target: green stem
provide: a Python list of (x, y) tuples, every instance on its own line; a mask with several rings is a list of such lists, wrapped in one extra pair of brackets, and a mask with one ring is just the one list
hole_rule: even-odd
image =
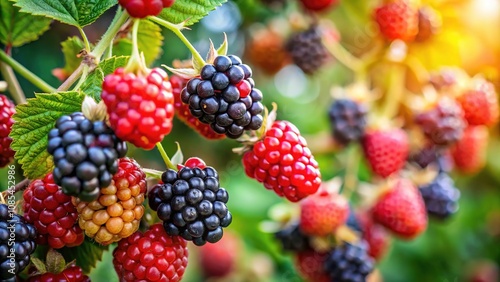
[(391, 119), (397, 114), (403, 95), (405, 91), (405, 83), (406, 69), (401, 65), (395, 63), (391, 68), (389, 72), (389, 85), (386, 94), (384, 98), (384, 103), (381, 108), (381, 115), (386, 118)]
[(110, 26), (101, 39), (97, 44), (91, 54), (99, 61), (106, 49), (113, 40), (116, 35), (119, 31), (122, 25), (126, 22), (128, 18), (128, 14), (124, 12), (120, 8), (117, 12)]
[(15, 74), (10, 66), (3, 62), (0, 62), (0, 71), (5, 80), (6, 80), (9, 91), (12, 96), (17, 104), (22, 104), (26, 102), (26, 98), (24, 93), (15, 75)]
[(355, 57), (338, 42), (336, 41), (337, 42), (328, 41), (324, 40), (324, 44), (328, 51), (340, 62), (348, 68), (352, 70), (352, 71), (356, 73), (361, 71), (363, 67), (363, 62), (359, 59)]
[(347, 160), (345, 173), (344, 178), (344, 183), (339, 193), (343, 194), (345, 198), (349, 200), (353, 193), (356, 189), (358, 181), (358, 170), (360, 158), (359, 148), (356, 144), (352, 144), (348, 147), (348, 151), (346, 155)]
[(191, 43), (184, 35), (181, 31), (183, 25), (176, 25), (164, 20), (157, 17), (149, 17), (150, 20), (168, 29), (174, 33), (183, 43), (190, 51), (193, 56), (193, 57), (197, 64), (202, 66), (206, 64), (204, 60), (197, 50), (194, 47)]
[(171, 161), (168, 155), (164, 149), (161, 143), (159, 142), (155, 144), (162, 157), (167, 167), (174, 170), (177, 170), (177, 168)]
[(43, 80), (27, 69), (11, 57), (6, 54), (3, 50), (0, 50), (0, 61), (4, 62), (11, 67), (12, 67), (12, 69), (25, 78), (29, 81), (34, 85), (44, 92), (51, 93), (56, 91), (57, 90), (48, 84)]
[(82, 74), (84, 69), (85, 64), (81, 63), (79, 67), (59, 86), (57, 90), (58, 91), (67, 91), (78, 79)]
[(78, 84), (72, 89), (74, 90), (78, 90), (85, 81), (88, 75), (89, 71), (89, 66), (87, 65), (83, 65), (83, 69), (82, 74), (80, 77)]
[(143, 60), (139, 52), (138, 43), (138, 32), (140, 24), (140, 20), (138, 19), (134, 19), (132, 31), (132, 53), (130, 58), (125, 68), (126, 72), (136, 73), (141, 71), (146, 70), (145, 62)]
[(147, 177), (149, 177), (157, 179), (161, 179), (163, 172), (157, 170), (145, 168), (142, 168), (142, 169), (145, 173)]
[(89, 42), (87, 37), (84, 31), (81, 27), (77, 27), (80, 33), (85, 45), (85, 49), (89, 54), (91, 50)]

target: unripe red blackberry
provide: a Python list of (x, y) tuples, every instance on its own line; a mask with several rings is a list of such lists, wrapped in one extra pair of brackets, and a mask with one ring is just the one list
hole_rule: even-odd
[(253, 34), (245, 48), (245, 55), (253, 66), (255, 66), (267, 73), (271, 75), (276, 73), (290, 61), (289, 53), (285, 49), (285, 45), (284, 38), (279, 33), (267, 28), (258, 31), (254, 34)]
[(326, 63), (329, 57), (329, 54), (322, 41), (322, 32), (318, 26), (313, 25), (309, 29), (292, 35), (286, 44), (286, 48), (290, 54), (295, 64), (306, 74), (313, 74)]
[(138, 231), (129, 237), (121, 240), (116, 248), (113, 252), (113, 265), (121, 281), (125, 282), (146, 281), (156, 281), (177, 282), (181, 280), (187, 266), (188, 260), (188, 253), (187, 242), (179, 236), (168, 236), (161, 224), (154, 224), (143, 234)]
[(428, 139), (436, 145), (447, 146), (456, 142), (462, 138), (466, 126), (466, 122), (464, 118), (464, 113), (461, 107), (454, 100), (448, 99), (443, 99), (438, 102), (435, 108), (420, 114), (416, 117), (415, 121), (421, 128)]
[(127, 151), (127, 144), (117, 138), (111, 128), (108, 127), (104, 121), (91, 121), (84, 116), (82, 112), (76, 112), (68, 116), (66, 115), (59, 118), (56, 122), (55, 127), (49, 132), (47, 150), (52, 155), (55, 166), (53, 173), (53, 178), (55, 183), (60, 186), (65, 194), (78, 197), (85, 201), (91, 201), (96, 199), (99, 195), (99, 189), (111, 185), (112, 175), (116, 173), (118, 169), (118, 158), (124, 157)]
[(203, 123), (209, 124), (214, 131), (219, 134), (225, 134), (227, 137), (235, 139), (243, 135), (245, 130), (258, 130), (262, 125), (263, 119), (262, 114), (264, 107), (261, 102), (263, 95), (254, 85), (251, 68), (247, 65), (242, 63), (241, 59), (233, 55), (228, 56), (217, 56), (212, 64), (208, 64), (203, 67), (201, 71), (200, 78), (195, 78), (191, 79), (181, 93), (181, 99), (184, 104), (188, 104), (191, 114)]
[(146, 176), (139, 166), (134, 160), (126, 158), (121, 158), (119, 162), (118, 172), (113, 176), (112, 183), (107, 187), (101, 189), (101, 193), (97, 200), (90, 202), (84, 202), (77, 198), (73, 197), (72, 201), (80, 215), (79, 220), (79, 225), (84, 231), (86, 235), (102, 245), (107, 245), (118, 241), (131, 235), (138, 230), (141, 218), (144, 214), (144, 207), (142, 204), (144, 200), (146, 191)]
[(286, 197), (289, 201), (296, 202), (303, 198), (315, 193), (321, 185), (321, 175), (318, 168), (318, 164), (307, 145), (306, 140), (301, 136), (299, 131), (296, 126), (287, 121), (275, 121), (272, 125), (266, 132), (262, 139), (256, 142), (251, 150), (245, 153), (243, 157), (243, 163), (246, 175), (264, 184), (267, 189), (272, 190), (278, 195), (282, 197)]
[(174, 4), (175, 0), (118, 0), (119, 4), (124, 8), (125, 8), (130, 15), (135, 18), (144, 18), (148, 16), (155, 16), (159, 14), (162, 10), (164, 8), (170, 7)]
[(80, 245), (84, 239), (84, 233), (78, 225), (78, 214), (76, 209), (71, 202), (71, 197), (64, 194), (60, 187), (54, 183), (52, 174), (48, 174), (43, 180), (33, 180), (23, 193), (23, 207), (25, 220), (34, 225), (37, 231), (37, 244), (42, 245), (48, 245), (52, 248), (57, 249), (67, 246), (72, 247)]
[(367, 110), (364, 106), (349, 99), (338, 99), (333, 102), (329, 111), (329, 115), (334, 138), (340, 143), (345, 145), (351, 142), (360, 140), (364, 133), (366, 125), (366, 116)]
[(5, 204), (0, 204), (0, 281), (11, 282), (16, 282), (16, 275), (25, 269), (30, 262), (30, 256), (35, 251), (36, 245), (35, 241), (37, 236), (35, 227), (25, 221), (24, 217), (16, 214)]
[(192, 240), (195, 244), (199, 246), (203, 245), (207, 242), (214, 243), (220, 240), (223, 235), (223, 227), (227, 227), (232, 221), (232, 215), (228, 210), (226, 204), (229, 197), (227, 191), (219, 186), (219, 180), (217, 171), (211, 167), (202, 168), (198, 167), (191, 168), (186, 166), (177, 171), (170, 169), (162, 174), (162, 184), (155, 185), (150, 191), (148, 195), (149, 205), (157, 214), (162, 221), (167, 234), (174, 236), (180, 236), (187, 240)]
[(67, 268), (62, 271), (63, 272), (57, 273), (52, 273), (48, 272), (43, 274), (36, 275), (29, 278), (28, 282), (65, 282), (69, 281), (74, 282), (91, 282), (90, 278), (86, 275), (83, 274), (81, 267), (75, 265)]
[(11, 148), (12, 139), (9, 135), (11, 131), (14, 121), (11, 116), (16, 112), (14, 103), (10, 100), (4, 95), (0, 94), (0, 168), (5, 166), (12, 161), (15, 153)]

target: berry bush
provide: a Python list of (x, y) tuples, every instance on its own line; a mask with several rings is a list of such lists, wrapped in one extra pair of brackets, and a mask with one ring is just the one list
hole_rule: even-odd
[(368, 281), (500, 281), (500, 154), (498, 89), (500, 85), (500, 47), (496, 27), (500, 26), (499, 0), (156, 0), (0, 0), (0, 191), (0, 281)]

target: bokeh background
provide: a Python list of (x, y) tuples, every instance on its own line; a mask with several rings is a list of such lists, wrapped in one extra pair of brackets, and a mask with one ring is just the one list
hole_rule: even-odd
[[(498, 126), (492, 129), (487, 165), (480, 173), (470, 176), (452, 175), (462, 193), (459, 213), (445, 222), (431, 221), (427, 231), (412, 242), (394, 240), (391, 250), (378, 265), (379, 279), (386, 281), (484, 281), (471, 279), (474, 273), (498, 273), (500, 264), (500, 141)], [(229, 208), (233, 215), (233, 224), (227, 229), (241, 238), (241, 249), (234, 250), (239, 258), (236, 274), (226, 281), (302, 281), (293, 266), (293, 259), (289, 254), (283, 253), (273, 235), (262, 231), (259, 223), (269, 218), (268, 211), (274, 205), (284, 201), (255, 181), (246, 177), (242, 168), (240, 156), (231, 152), (238, 144), (232, 140), (207, 141), (176, 119), (173, 132), (162, 142), (168, 153), (173, 154), (176, 148), (175, 142), (180, 142), (185, 157), (199, 156), (219, 171), (222, 185), (230, 192)], [(408, 52), (418, 57), (429, 70), (437, 70), (441, 66), (459, 66), (472, 75), (481, 73), (496, 85), (498, 91), (500, 84), (500, 0), (421, 0), (441, 12), (443, 24), (440, 34), (428, 42), (410, 46)], [(332, 62), (312, 77), (305, 76), (295, 65), (288, 65), (275, 75), (268, 75), (254, 68), (254, 80), (265, 96), (265, 103), (270, 109), (272, 101), (278, 104), (278, 117), (293, 122), (307, 138), (319, 163), (324, 180), (344, 173), (342, 152), (327, 148), (331, 141), (327, 112), (332, 99), (330, 95), (331, 86), (344, 86), (352, 80), (352, 73), (341, 64)], [(208, 49), (210, 38), (218, 45), (226, 32), (229, 42), (229, 53), (243, 56), (246, 43), (253, 32), (270, 22), (283, 21), (296, 9), (297, 4), (291, 3), (284, 9), (270, 9), (259, 1), (239, 0), (226, 3), (185, 33), (203, 55)], [(340, 34), (342, 45), (355, 54), (370, 50), (373, 37), (377, 36), (377, 29), (370, 14), (378, 1), (346, 0), (320, 17), (333, 20)], [(54, 87), (60, 83), (50, 70), (64, 66), (63, 56), (59, 44), (70, 35), (77, 35), (77, 29), (53, 22), (51, 30), (35, 42), (12, 50), (13, 57)], [(165, 42), (162, 56), (154, 65), (171, 64), (174, 59), (186, 59), (190, 57), (189, 52), (173, 34), (164, 31)], [(156, 150), (148, 151), (131, 149), (130, 154), (144, 167), (164, 170), (165, 166)], [(117, 281), (111, 262), (112, 246), (91, 275), (92, 281)], [(91, 41), (95, 42), (105, 30), (114, 12), (110, 11), (98, 21), (85, 29)], [(184, 281), (202, 281), (199, 269), (197, 248), (191, 248), (190, 261)], [(21, 85), (30, 98), (38, 89), (20, 77)], [(0, 171), (0, 188), (5, 190), (7, 173), (5, 169)], [(361, 178), (368, 174), (363, 166), (359, 173)]]

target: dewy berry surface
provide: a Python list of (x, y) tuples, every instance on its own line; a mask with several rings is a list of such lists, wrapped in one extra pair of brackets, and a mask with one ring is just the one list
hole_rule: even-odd
[(34, 225), (37, 231), (37, 244), (44, 245), (48, 245), (52, 248), (57, 249), (64, 247), (72, 247), (80, 245), (84, 239), (84, 235), (82, 230), (78, 225), (78, 214), (76, 209), (71, 202), (71, 197), (63, 193), (60, 187), (54, 183), (52, 174), (49, 174), (41, 180), (33, 180), (23, 194), (23, 207), (25, 220)]
[(134, 160), (122, 157), (119, 161), (118, 171), (113, 177), (112, 183), (108, 187), (101, 189), (101, 194), (98, 199), (91, 202), (85, 202), (81, 201), (77, 198), (73, 198), (73, 203), (80, 215), (79, 220), (79, 225), (84, 231), (86, 235), (102, 245), (108, 245), (121, 239), (129, 236), (138, 230), (141, 219), (144, 214), (144, 208), (143, 204), (146, 191), (146, 176), (139, 166)]
[(91, 201), (96, 199), (99, 195), (99, 189), (111, 185), (112, 175), (116, 173), (118, 169), (118, 158), (124, 157), (127, 151), (127, 144), (116, 137), (112, 129), (106, 125), (105, 121), (92, 121), (88, 119), (80, 112), (76, 112), (72, 114), (60, 117), (56, 122), (55, 127), (49, 132), (47, 151), (52, 155), (55, 166), (53, 173), (54, 182), (61, 187), (65, 194), (78, 197), (86, 201)]
[(301, 136), (299, 131), (296, 126), (287, 121), (276, 121), (266, 133), (262, 140), (255, 143), (252, 150), (245, 153), (243, 159), (243, 164), (247, 175), (264, 184), (267, 189), (272, 190), (281, 197), (285, 197), (292, 202), (296, 202), (303, 198), (315, 193), (321, 185), (321, 176), (317, 163), (308, 147), (305, 139)]
[(167, 74), (164, 70), (157, 68), (153, 69), (146, 75), (128, 73), (122, 68), (117, 68), (114, 73), (105, 77), (103, 84), (102, 99), (106, 105), (110, 124), (119, 138), (129, 142), (140, 148), (150, 150), (167, 135), (171, 132), (173, 124), (174, 110), (174, 97), (172, 93), (172, 87)]
[(119, 242), (117, 247), (113, 252), (113, 265), (121, 281), (131, 282), (140, 281), (158, 281), (177, 282), (181, 280), (184, 274), (188, 261), (188, 254), (187, 241), (178, 236), (171, 236), (167, 234), (161, 224), (154, 224), (143, 234), (137, 232)]
[(240, 58), (233, 55), (216, 57), (213, 63), (205, 65), (201, 70), (200, 78), (194, 78), (190, 80), (182, 91), (180, 95), (182, 102), (188, 105), (191, 115), (197, 118), (203, 123), (209, 124), (214, 131), (219, 134), (225, 134), (227, 137), (235, 139), (243, 135), (245, 130), (257, 130), (262, 126), (263, 120), (262, 114), (264, 107), (261, 102), (263, 98), (262, 92), (254, 87), (254, 82), (252, 78), (252, 69), (247, 65), (242, 63)]
[(4, 167), (12, 161), (14, 157), (15, 152), (11, 148), (12, 139), (9, 135), (11, 131), (14, 121), (11, 116), (16, 112), (14, 103), (10, 100), (4, 95), (0, 94), (0, 168)]

